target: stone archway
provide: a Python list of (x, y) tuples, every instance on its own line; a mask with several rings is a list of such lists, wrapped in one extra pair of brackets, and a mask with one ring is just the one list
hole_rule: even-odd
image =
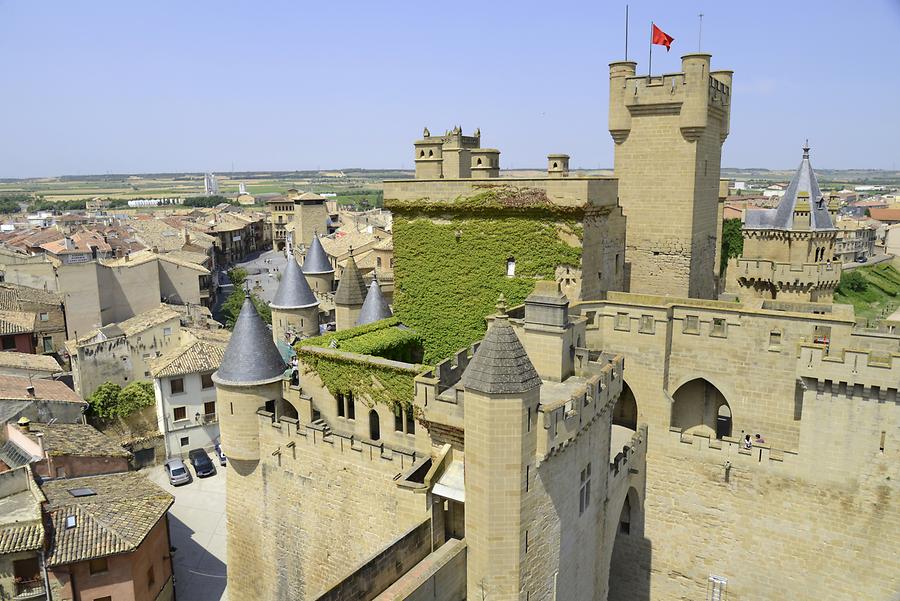
[(607, 601), (620, 601), (650, 598), (645, 596), (648, 592), (650, 559), (648, 541), (644, 537), (642, 508), (636, 488), (630, 487), (627, 493), (618, 516), (610, 559)]
[(631, 389), (627, 383), (623, 382), (623, 389), (614, 407), (612, 421), (614, 425), (619, 425), (628, 428), (633, 431), (637, 431), (638, 411), (635, 397)]
[(718, 438), (725, 436), (730, 436), (732, 413), (730, 405), (720, 390), (714, 385), (704, 378), (696, 378), (683, 384), (678, 388), (673, 396), (674, 401), (671, 412), (671, 426), (681, 429), (683, 433), (694, 434), (702, 434)]

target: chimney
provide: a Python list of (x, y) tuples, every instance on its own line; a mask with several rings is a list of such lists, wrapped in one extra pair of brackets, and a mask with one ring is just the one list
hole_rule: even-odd
[(550, 154), (548, 157), (548, 177), (555, 178), (561, 178), (568, 177), (569, 173), (569, 156), (565, 154)]
[(26, 389), (27, 392), (30, 397), (34, 397), (35, 395), (35, 389), (33, 385), (29, 385)]
[(25, 433), (30, 432), (30, 421), (28, 417), (23, 416), (18, 420), (17, 424), (20, 430)]
[(154, 254), (158, 254), (159, 252), (158, 246), (153, 246), (151, 249), (151, 250)]
[(41, 451), (41, 457), (46, 457), (46, 453), (44, 443), (44, 434), (41, 432), (37, 432), (35, 435)]
[(130, 260), (130, 251), (126, 251), (125, 255), (124, 256), (124, 260), (125, 262), (129, 262)]

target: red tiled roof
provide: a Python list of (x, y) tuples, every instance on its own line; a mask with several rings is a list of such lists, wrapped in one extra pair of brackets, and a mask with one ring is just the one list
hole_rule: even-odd
[(869, 213), (872, 219), (884, 222), (900, 222), (900, 208), (870, 208)]

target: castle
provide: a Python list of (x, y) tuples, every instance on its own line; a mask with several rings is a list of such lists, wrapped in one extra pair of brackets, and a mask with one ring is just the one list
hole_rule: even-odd
[[(616, 147), (615, 178), (571, 177), (566, 154), (549, 154), (546, 178), (500, 179), (498, 152), (456, 129), (415, 142), (416, 179), (384, 182), (385, 205), (394, 213), (395, 288), (393, 317), (381, 309), (368, 321), (365, 282), (355, 276), (339, 283), (335, 304), (344, 311), (338, 332), (299, 341), (297, 369), (287, 367), (251, 302), (245, 303), (217, 375), (223, 441), (232, 463), (227, 486), (229, 593), (233, 599), (596, 600), (892, 599), (900, 590), (900, 563), (892, 547), (900, 535), (900, 398), (900, 337), (856, 328), (852, 306), (830, 303), (840, 268), (829, 263), (832, 229), (806, 151), (783, 209), (747, 217), (745, 253), (720, 274), (720, 147), (728, 133), (732, 73), (710, 70), (710, 55), (685, 55), (681, 74), (636, 77), (634, 62), (611, 64), (609, 129)], [(300, 315), (320, 274), (314, 268), (302, 278), (291, 265), (272, 318)]]

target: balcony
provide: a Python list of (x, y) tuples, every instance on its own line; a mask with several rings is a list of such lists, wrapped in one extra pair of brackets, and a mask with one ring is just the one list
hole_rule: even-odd
[(17, 601), (20, 600), (32, 600), (41, 598), (45, 598), (45, 589), (43, 579), (36, 579), (34, 580), (17, 580), (14, 584), (14, 594), (13, 599)]

